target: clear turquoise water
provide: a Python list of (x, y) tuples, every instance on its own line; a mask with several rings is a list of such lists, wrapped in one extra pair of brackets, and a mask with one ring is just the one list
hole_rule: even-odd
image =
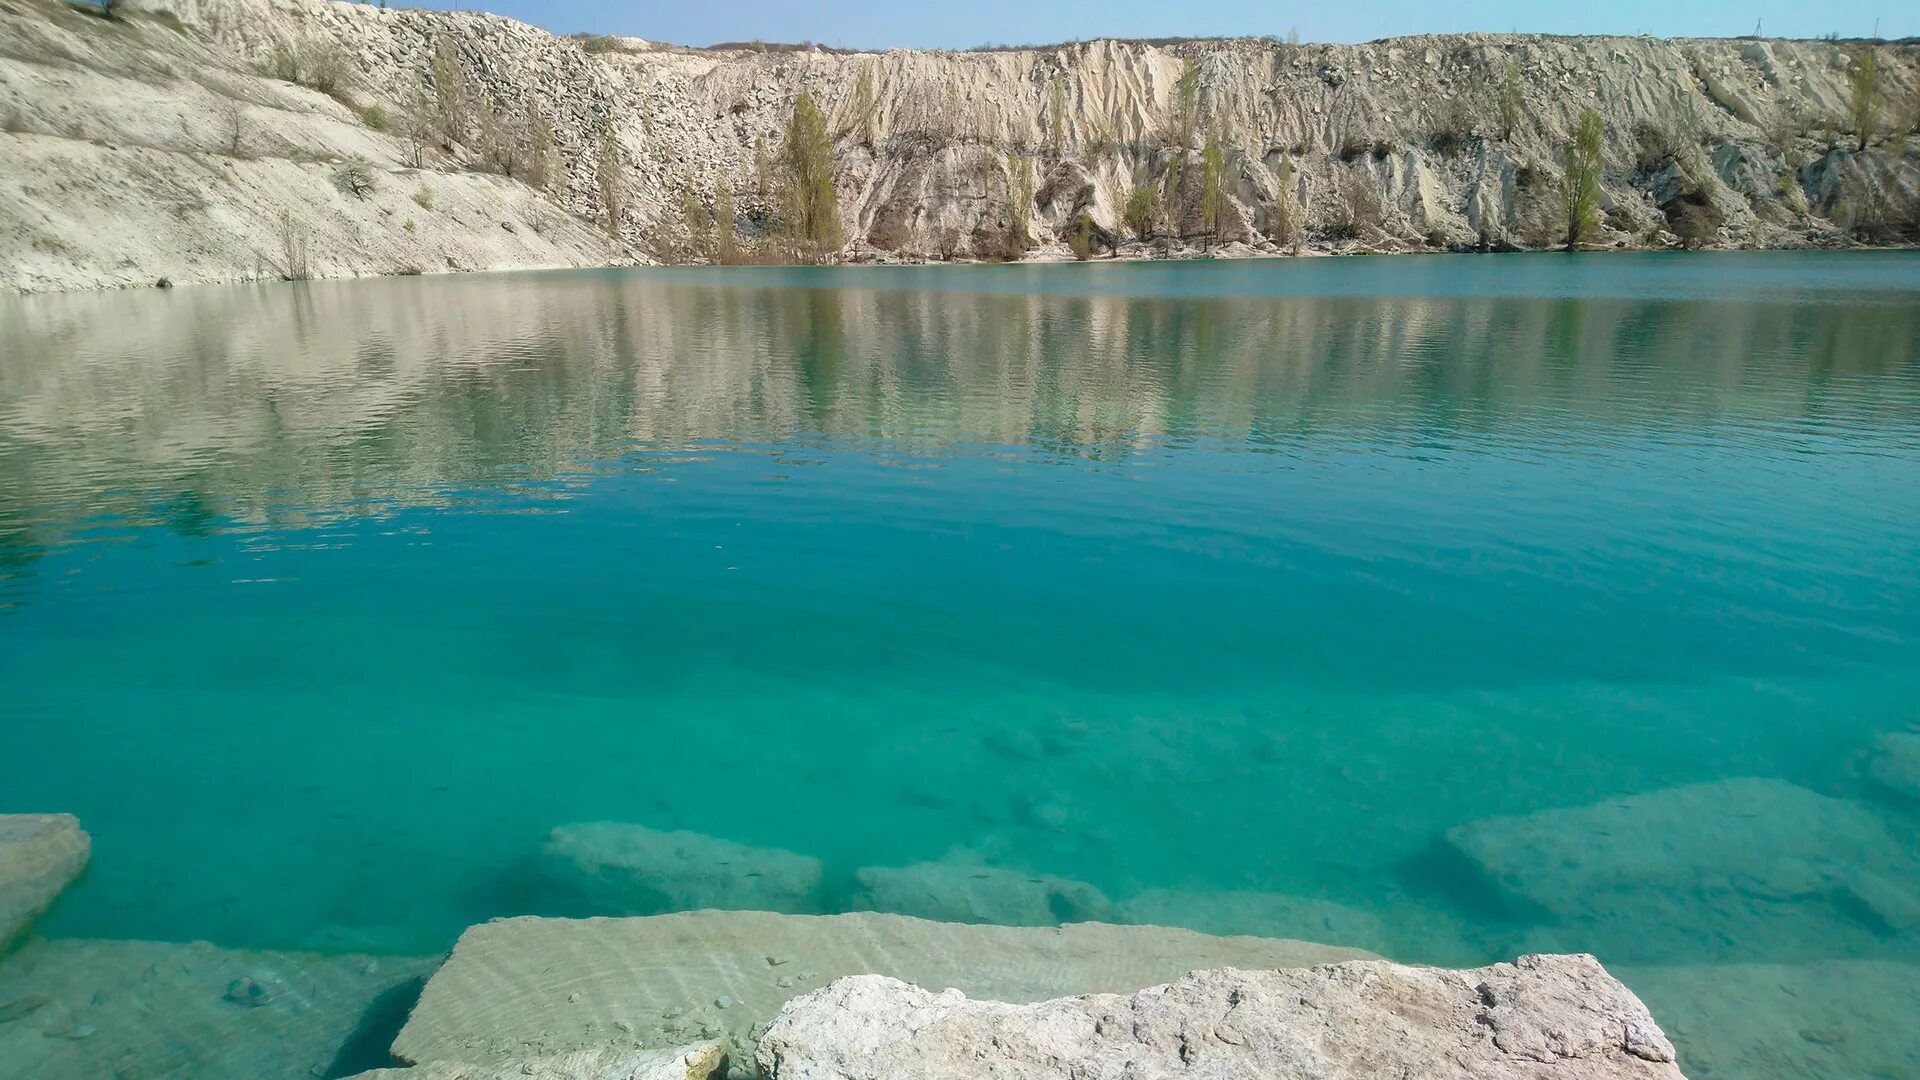
[[(439, 951), (468, 923), (543, 906), (523, 867), (554, 824), (612, 818), (815, 854), (837, 873), (973, 851), (998, 864), (1086, 880), (1119, 899), (1146, 888), (1270, 891), (1334, 901), (1370, 914), (1395, 959), (1476, 964), (1537, 945), (1557, 928), (1496, 905), (1436, 841), (1459, 823), (1729, 777), (1772, 776), (1872, 807), (1906, 841), (1918, 819), (1859, 775), (1875, 736), (1920, 722), (1920, 259), (1909, 253), (1439, 258), (1177, 265), (584, 272), (0, 299), (0, 810), (70, 810), (95, 836), (94, 866), (40, 928), (47, 935), (195, 940), (245, 947)], [(1685, 918), (1551, 938), (1621, 966), (1920, 957), (1916, 934), (1832, 934), (1823, 920), (1704, 940)]]

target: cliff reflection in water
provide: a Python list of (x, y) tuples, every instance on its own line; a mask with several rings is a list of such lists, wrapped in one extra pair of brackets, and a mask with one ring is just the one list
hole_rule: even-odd
[(1122, 461), (1141, 448), (1226, 440), (1255, 450), (1309, 444), (1492, 449), (1550, 416), (1567, 445), (1716, 418), (1715, 422), (1816, 428), (1832, 397), (1846, 396), (1850, 424), (1909, 421), (1898, 398), (1879, 399), (1846, 379), (1911, 363), (1920, 315), (1912, 306), (1637, 300), (1284, 296), (1223, 298), (819, 287), (837, 280), (794, 272), (744, 277), (739, 285), (688, 284), (669, 275), (569, 274), (24, 298), (8, 301), (0, 326), (0, 527), (13, 566), (84, 518), (204, 529), (219, 520), (284, 526), (407, 505), (444, 505), (499, 486), (525, 491), (637, 449), (822, 439), (885, 445), (890, 452), (942, 453), (959, 446), (1022, 448), (1098, 461)]

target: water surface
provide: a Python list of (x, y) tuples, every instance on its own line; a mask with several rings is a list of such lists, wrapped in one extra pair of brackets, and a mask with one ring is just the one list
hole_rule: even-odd
[[(547, 908), (524, 868), (553, 825), (605, 818), (818, 855), (843, 880), (856, 868), (959, 857), (1086, 881), (1120, 902), (1145, 890), (1278, 892), (1359, 913), (1367, 946), (1409, 962), (1483, 963), (1534, 947), (1590, 950), (1628, 975), (1710, 1075), (1753, 1075), (1658, 969), (1884, 960), (1920, 1004), (1920, 934), (1827, 913), (1744, 926), (1685, 882), (1628, 918), (1572, 920), (1511, 904), (1442, 840), (1455, 825), (1731, 778), (1771, 777), (1860, 805), (1911, 846), (1914, 809), (1861, 778), (1874, 739), (1920, 721), (1920, 264), (1908, 254), (1348, 259), (1223, 264), (576, 272), (0, 299), (0, 810), (72, 810), (95, 835), (94, 866), (40, 928), (47, 936), (210, 941), (230, 947), (432, 953), (485, 917)], [(1920, 1071), (1920, 1049), (1820, 1045), (1838, 1077)]]

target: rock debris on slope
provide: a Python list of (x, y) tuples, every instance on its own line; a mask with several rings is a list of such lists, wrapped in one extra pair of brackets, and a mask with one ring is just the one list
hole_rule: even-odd
[[(1178, 194), (1147, 245), (1127, 238), (1120, 251), (1424, 250), (1554, 244), (1562, 154), (1579, 112), (1594, 108), (1607, 124), (1599, 247), (1790, 247), (1911, 240), (1920, 203), (1920, 46), (1913, 43), (1440, 34), (1341, 47), (1240, 39), (1163, 45), (1100, 39), (1055, 47), (964, 52), (680, 49), (631, 39), (568, 39), (498, 16), (304, 0), (139, 0), (110, 22), (50, 0), (5, 0), (0, 18), (0, 288), (28, 289), (621, 263), (687, 257), (686, 200), (710, 211), (722, 181), (734, 192), (740, 242), (750, 246), (772, 226), (777, 197), (761, 166), (802, 91), (822, 104), (836, 147), (835, 179), (850, 259), (1065, 257), (1067, 237), (1084, 213), (1097, 245), (1126, 238), (1126, 197), (1144, 183)], [(416, 161), (403, 118), (430, 85), (436, 50), (456, 61), (469, 106), (458, 137), (429, 140)], [(1878, 62), (1880, 110), (1863, 151), (1847, 120), (1853, 67), (1870, 51)], [(1203, 143), (1217, 140), (1221, 197), (1211, 229), (1202, 203)], [(551, 146), (540, 173), (501, 148), (539, 124)], [(1512, 71), (1519, 82), (1511, 129), (1498, 92)], [(1010, 214), (1010, 193), (1032, 188), (1030, 213)], [(1193, 108), (1180, 106), (1181, 73), (1192, 70)]]

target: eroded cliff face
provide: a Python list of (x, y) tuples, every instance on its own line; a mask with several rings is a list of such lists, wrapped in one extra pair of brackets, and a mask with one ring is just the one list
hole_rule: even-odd
[[(111, 22), (48, 0), (0, 0), (0, 286), (22, 289), (290, 276), (293, 238), (305, 242), (313, 276), (623, 262), (690, 257), (686, 199), (710, 209), (722, 181), (734, 192), (742, 245), (775, 228), (777, 175), (765, 165), (801, 92), (824, 109), (836, 147), (836, 179), (850, 258), (1065, 257), (1067, 236), (1086, 213), (1096, 245), (1123, 239), (1122, 252), (1398, 249), (1552, 245), (1562, 234), (1561, 159), (1581, 110), (1593, 108), (1607, 125), (1598, 246), (1790, 246), (1911, 241), (1920, 217), (1920, 45), (1892, 43), (1449, 35), (1334, 47), (1245, 40), (1160, 45), (1111, 41), (976, 53), (687, 50), (630, 39), (570, 40), (500, 17), (299, 0), (148, 0)], [(453, 137), (409, 140), (405, 123), (438, 95), (435, 50), (454, 60), (469, 103)], [(1183, 177), (1148, 246), (1122, 220), (1128, 194), (1148, 183), (1164, 194), (1176, 162)], [(1879, 108), (1864, 151), (1848, 119), (1853, 70), (1870, 53), (1878, 65)], [(1223, 194), (1211, 226), (1202, 206), (1203, 146), (1217, 139)], [(373, 179), (364, 191), (345, 172), (357, 161)], [(1517, 99), (1502, 109), (1502, 89), (1517, 75)], [(1181, 75), (1191, 69), (1191, 105), (1182, 106)], [(1031, 212), (1013, 212), (1030, 187)]]

